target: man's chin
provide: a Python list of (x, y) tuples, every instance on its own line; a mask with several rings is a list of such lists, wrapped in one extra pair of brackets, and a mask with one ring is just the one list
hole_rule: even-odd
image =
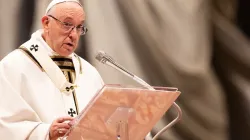
[(67, 57), (70, 56), (73, 52), (72, 51), (66, 51), (68, 52), (63, 52), (57, 53), (61, 56)]

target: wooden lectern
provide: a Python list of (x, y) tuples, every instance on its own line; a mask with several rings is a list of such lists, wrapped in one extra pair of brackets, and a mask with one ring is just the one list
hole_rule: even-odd
[(152, 129), (155, 125), (167, 111), (174, 102), (178, 97), (180, 93), (176, 88), (160, 87), (154, 89), (156, 90), (152, 90), (141, 88), (132, 88), (117, 86), (105, 85), (96, 95), (88, 105), (76, 118), (72, 127), (69, 131), (63, 138), (69, 140), (143, 140), (146, 136)]

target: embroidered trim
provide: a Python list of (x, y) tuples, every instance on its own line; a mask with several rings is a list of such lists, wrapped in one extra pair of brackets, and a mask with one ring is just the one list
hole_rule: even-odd
[(73, 62), (69, 62), (61, 61), (53, 61), (59, 66), (65, 66), (74, 67)]
[(29, 57), (41, 70), (41, 71), (45, 72), (41, 65), (40, 64), (35, 58), (27, 49), (28, 48), (25, 48), (22, 46), (17, 49), (21, 51), (25, 54), (25, 55)]
[(64, 61), (71, 62), (72, 62), (72, 59), (70, 58), (61, 57), (51, 56), (51, 59), (54, 61), (63, 61), (66, 62)]
[(79, 56), (75, 54), (75, 58), (76, 56), (79, 62), (80, 68), (80, 74), (83, 74), (82, 67), (82, 65), (81, 60)]
[(76, 93), (77, 92), (73, 91), (73, 96), (75, 104), (77, 115), (79, 114), (78, 99), (77, 101)]

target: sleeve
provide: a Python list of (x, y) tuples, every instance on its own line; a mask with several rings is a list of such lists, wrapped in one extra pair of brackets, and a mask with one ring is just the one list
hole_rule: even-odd
[(94, 83), (97, 90), (97, 91), (101, 89), (102, 89), (102, 88), (105, 84), (100, 74), (97, 70), (98, 69), (94, 68), (95, 74), (96, 72), (95, 77), (95, 83)]
[(97, 85), (99, 85), (99, 88), (102, 88), (105, 84), (99, 72), (96, 70), (97, 74)]
[[(4, 65), (1, 61), (0, 64), (0, 140), (43, 140), (48, 139), (48, 132), (50, 125), (51, 124), (46, 124), (40, 121), (39, 117), (38, 116), (35, 112), (22, 97), (18, 90), (19, 89), (14, 88), (13, 84), (17, 81), (19, 80), (19, 78), (16, 74), (18, 70), (18, 69), (9, 68), (4, 66)], [(10, 77), (14, 77), (16, 78), (14, 79), (10, 79)], [(8, 75), (13, 74), (12, 76)]]

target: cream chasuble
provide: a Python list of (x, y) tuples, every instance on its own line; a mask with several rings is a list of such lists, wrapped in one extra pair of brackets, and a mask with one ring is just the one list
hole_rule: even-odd
[(48, 138), (48, 132), (50, 125), (56, 118), (64, 116), (75, 116), (82, 110), (83, 110), (95, 94), (103, 85), (102, 79), (96, 69), (86, 61), (75, 54), (70, 55), (68, 58), (57, 56), (46, 43), (41, 36), (43, 30), (39, 30), (33, 34), (30, 40), (25, 43), (18, 49), (12, 52), (0, 62), (0, 140), (43, 140)]

